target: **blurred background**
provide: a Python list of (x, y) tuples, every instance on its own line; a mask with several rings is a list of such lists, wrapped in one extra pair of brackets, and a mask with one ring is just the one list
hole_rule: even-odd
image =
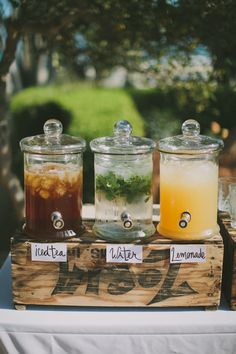
[[(62, 121), (65, 133), (84, 137), (88, 144), (94, 137), (112, 135), (114, 122), (120, 119), (128, 119), (133, 126), (133, 134), (157, 139), (181, 133), (181, 124), (185, 119), (194, 118), (200, 122), (201, 133), (222, 138), (225, 146), (220, 158), (220, 175), (236, 175), (236, 2), (232, 0), (195, 1), (191, 0), (59, 0), (38, 1), (32, 0), (0, 0), (0, 238), (0, 263), (9, 250), (9, 241), (24, 213), (23, 172), (23, 156), (19, 148), (19, 140), (24, 137), (43, 133), (43, 123), (49, 118), (57, 118)], [(88, 147), (84, 155), (84, 203), (93, 202), (94, 187), (93, 156)], [(156, 151), (154, 158), (154, 176), (153, 181), (154, 201), (158, 204), (159, 157)]]

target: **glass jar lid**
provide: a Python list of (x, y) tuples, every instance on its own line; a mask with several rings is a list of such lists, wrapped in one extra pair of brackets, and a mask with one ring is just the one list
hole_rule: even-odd
[(180, 154), (204, 154), (220, 150), (223, 148), (223, 141), (220, 139), (213, 138), (204, 135), (200, 135), (200, 124), (196, 120), (190, 119), (185, 121), (182, 125), (182, 135), (179, 135), (162, 139), (158, 142), (158, 150), (162, 152)]
[(44, 129), (44, 134), (24, 138), (20, 142), (20, 146), (22, 151), (31, 153), (42, 154), (50, 154), (54, 155), (58, 154), (75, 153), (81, 152), (85, 150), (86, 144), (85, 140), (81, 138), (68, 135), (62, 133), (63, 129), (62, 124), (59, 120), (54, 119), (50, 119), (45, 122), (43, 129)]
[(132, 134), (132, 125), (126, 120), (120, 120), (115, 123), (113, 131), (115, 136), (101, 137), (97, 138), (91, 141), (90, 144), (91, 149), (93, 152), (105, 154), (124, 155), (144, 154), (150, 152), (154, 150), (156, 146), (156, 144), (153, 140), (146, 138), (134, 136)]

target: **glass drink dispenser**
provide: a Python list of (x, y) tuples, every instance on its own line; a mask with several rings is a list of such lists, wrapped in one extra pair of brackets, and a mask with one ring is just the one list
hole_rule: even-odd
[(158, 148), (160, 152), (160, 222), (157, 228), (160, 234), (172, 239), (186, 239), (195, 240), (208, 238), (218, 232), (219, 228), (217, 222), (218, 169), (218, 158), (219, 152), (223, 147), (223, 141), (200, 135), (200, 124), (196, 121), (191, 119), (184, 122), (182, 126), (182, 135), (166, 138), (159, 141)]
[(77, 235), (82, 229), (81, 208), (82, 210), (82, 170), (83, 166), (82, 153), (84, 151), (86, 143), (83, 139), (62, 134), (62, 126), (61, 122), (55, 119), (49, 119), (44, 125), (44, 134), (25, 138), (20, 141), (20, 145), (21, 149), (24, 153), (24, 176), (25, 198), (25, 231), (28, 236), (32, 238), (45, 239), (64, 239)]
[(117, 242), (123, 242), (143, 238), (151, 235), (156, 231), (152, 222), (152, 209), (153, 205), (152, 190), (152, 174), (153, 170), (152, 153), (156, 145), (155, 142), (150, 139), (132, 136), (132, 127), (127, 120), (116, 121), (114, 128), (114, 136), (94, 139), (90, 144), (92, 151), (95, 152), (95, 219), (94, 230), (101, 238)]

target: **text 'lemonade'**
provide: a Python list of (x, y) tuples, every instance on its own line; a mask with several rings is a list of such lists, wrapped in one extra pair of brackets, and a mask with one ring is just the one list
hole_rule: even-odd
[[(162, 161), (160, 167), (160, 181), (161, 185), (160, 194), (160, 223), (158, 227), (158, 231), (165, 236), (170, 236), (171, 238), (192, 239), (196, 239), (210, 236), (219, 231), (217, 223), (217, 200), (218, 178), (218, 165), (212, 161), (192, 160), (194, 161), (176, 161)], [(179, 223), (181, 214), (186, 211), (191, 214), (191, 219), (186, 229), (180, 228)]]

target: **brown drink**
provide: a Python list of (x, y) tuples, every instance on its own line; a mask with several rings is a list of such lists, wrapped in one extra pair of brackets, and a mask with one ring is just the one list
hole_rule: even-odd
[[(82, 167), (78, 171), (73, 164), (50, 163), (46, 163), (41, 165), (35, 165), (25, 171), (25, 187), (26, 209), (26, 233), (35, 238), (54, 239), (63, 239), (78, 234), (82, 227), (81, 213), (82, 205)], [(53, 215), (60, 215), (60, 219), (58, 224), (53, 223)]]

